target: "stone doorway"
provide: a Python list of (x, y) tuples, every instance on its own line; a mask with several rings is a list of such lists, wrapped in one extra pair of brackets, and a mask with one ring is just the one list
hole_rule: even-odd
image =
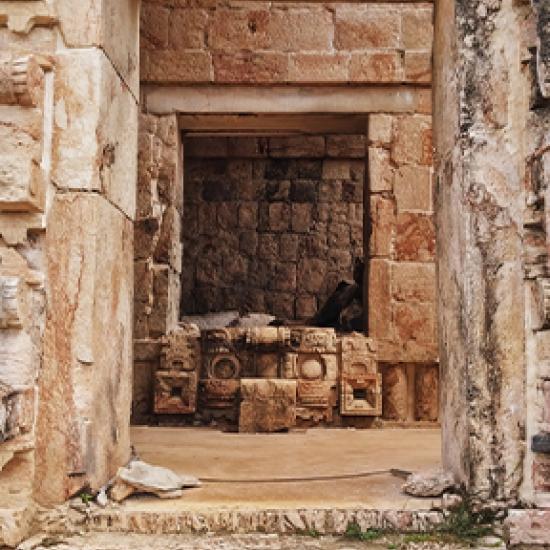
[[(138, 277), (152, 266), (153, 280), (148, 299), (164, 305), (172, 320), (157, 329), (154, 315), (147, 315), (140, 288), (136, 296), (136, 333), (148, 326), (149, 338), (136, 340), (134, 423), (154, 425), (215, 426), (231, 431), (278, 431), (312, 426), (401, 427), (437, 426), (439, 393), (435, 323), (434, 238), (432, 220), (430, 164), (421, 142), (416, 153), (394, 139), (398, 131), (422, 137), (429, 127), (425, 116), (380, 114), (274, 115), (269, 114), (227, 115), (179, 115), (175, 151), (181, 203), (165, 206), (161, 223), (152, 223), (149, 217), (137, 223), (136, 256)], [(336, 289), (346, 284), (357, 287), (356, 297), (328, 323), (322, 316)], [(160, 170), (155, 196), (171, 197)], [(364, 272), (353, 280), (356, 264), (365, 265)], [(170, 285), (154, 285), (160, 273)], [(144, 242), (154, 251), (148, 258)]]

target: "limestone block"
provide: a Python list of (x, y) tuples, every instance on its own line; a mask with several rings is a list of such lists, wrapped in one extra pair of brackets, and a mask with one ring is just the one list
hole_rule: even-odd
[(36, 25), (45, 26), (53, 26), (57, 21), (57, 16), (51, 4), (52, 3), (42, 1), (24, 2), (12, 0), (3, 2), (0, 8), (0, 26), (7, 26), (9, 30), (16, 34), (27, 35)]
[(387, 191), (392, 191), (395, 170), (391, 163), (389, 152), (386, 149), (370, 147), (369, 150), (369, 182), (370, 188), (372, 193)]
[(134, 98), (127, 87), (122, 84), (118, 75), (104, 53), (96, 48), (87, 50), (66, 51), (58, 55), (55, 90), (54, 141), (56, 145), (52, 162), (52, 176), (58, 187), (69, 190), (92, 190), (101, 192), (130, 218), (134, 218), (136, 201), (135, 182), (137, 170), (137, 106)]
[(422, 421), (437, 421), (439, 416), (439, 371), (437, 365), (417, 365), (415, 377), (415, 419)]
[(297, 408), (296, 413), (298, 418), (303, 421), (312, 421), (313, 423), (326, 422), (331, 422), (333, 417), (333, 408), (336, 404), (336, 383), (329, 381), (298, 380), (297, 385)]
[[(139, 96), (139, 8), (140, 2), (136, 0), (80, 0), (78, 12), (72, 0), (55, 0), (55, 4), (63, 37), (68, 47), (81, 48), (95, 46), (105, 51), (110, 60), (136, 98)], [(84, 12), (87, 17), (81, 17)]]
[(387, 365), (383, 370), (383, 418), (390, 420), (407, 420), (408, 416), (408, 388), (407, 367), (402, 365)]
[(402, 47), (407, 50), (431, 49), (433, 40), (433, 21), (432, 23), (433, 10), (431, 6), (427, 7), (414, 6), (414, 8), (409, 8), (402, 11)]
[(201, 380), (199, 388), (200, 393), (199, 396), (201, 407), (208, 409), (231, 409), (236, 408), (241, 382), (240, 380), (210, 379), (208, 380)]
[(428, 212), (432, 211), (431, 175), (431, 171), (430, 167), (424, 166), (417, 166), (405, 165), (398, 168), (395, 173), (394, 188), (397, 210), (400, 211), (411, 211)]
[(0, 106), (0, 141), (2, 145), (0, 152), (0, 211), (39, 211), (43, 208), (44, 198), (44, 174), (40, 167), (42, 152), (41, 142), (42, 134), (42, 118), (39, 111), (26, 109), (21, 107), (12, 107)]
[(406, 262), (394, 262), (391, 267), (391, 279), (392, 297), (396, 300), (403, 302), (407, 301), (411, 301), (435, 303), (436, 295), (435, 265), (426, 263)]
[(270, 155), (274, 157), (293, 158), (319, 158), (325, 156), (325, 140), (323, 136), (290, 136), (288, 137), (274, 137), (269, 139), (269, 149)]
[(85, 484), (97, 489), (114, 475), (118, 467), (127, 462), (130, 454), (129, 424), (132, 384), (132, 312), (133, 278), (132, 225), (127, 217), (100, 195), (89, 193), (64, 193), (55, 195), (49, 214), (46, 238), (48, 308), (44, 337), (43, 368), (40, 380), (40, 395), (49, 397), (40, 400), (37, 421), (37, 479), (48, 479), (48, 483), (39, 485), (38, 496), (41, 502), (61, 502)]
[(252, 433), (259, 432), (274, 432), (289, 429), (296, 424), (296, 401), (297, 391), (296, 381), (292, 380), (266, 379), (242, 379), (241, 384), (241, 393), (242, 401), (240, 406), (239, 431)]
[[(190, 414), (196, 411), (197, 402), (198, 374), (195, 372), (158, 370), (155, 374), (155, 388), (154, 411), (158, 414)], [(200, 366), (200, 362), (197, 362), (196, 366)]]
[(366, 135), (328, 135), (326, 139), (327, 153), (328, 157), (355, 158), (365, 158), (366, 152)]
[(432, 161), (432, 142), (431, 117), (423, 115), (415, 115), (411, 116), (401, 116), (397, 118), (391, 149), (392, 159), (399, 164), (407, 164), (430, 165)]
[(387, 83), (398, 82), (403, 79), (403, 73), (402, 60), (398, 51), (378, 51), (374, 50), (363, 53), (353, 53), (351, 57), (349, 79), (353, 82), (380, 83)]
[(369, 140), (372, 144), (385, 146), (389, 145), (392, 139), (393, 118), (391, 115), (383, 114), (373, 114), (369, 116), (368, 123), (368, 132)]
[(344, 375), (341, 380), (340, 395), (340, 413), (344, 416), (380, 416), (382, 413), (382, 379), (380, 374), (365, 374), (359, 377), (348, 376)]
[(22, 281), (20, 277), (16, 277), (0, 276), (0, 329), (5, 328), (22, 328), (22, 321), (20, 309), (20, 302), (22, 291)]
[(291, 55), (289, 60), (288, 77), (289, 81), (293, 82), (312, 83), (335, 82), (344, 82), (348, 80), (350, 54), (338, 54), (330, 53), (326, 54), (312, 53), (298, 53)]
[(399, 12), (392, 8), (369, 5), (358, 7), (352, 4), (346, 4), (336, 8), (335, 48), (342, 50), (354, 50), (370, 48), (396, 48), (400, 47), (401, 34)]

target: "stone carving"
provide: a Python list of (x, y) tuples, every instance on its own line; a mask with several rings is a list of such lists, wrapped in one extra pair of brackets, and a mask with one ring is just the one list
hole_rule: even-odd
[(196, 327), (190, 326), (180, 326), (164, 338), (161, 349), (160, 368), (155, 374), (155, 389), (154, 404), (155, 412), (159, 414), (186, 414), (195, 413), (197, 406), (197, 397), (199, 376), (198, 371), (201, 361), (199, 338), (200, 333)]
[(155, 374), (155, 412), (163, 414), (189, 414), (195, 412), (196, 408), (198, 377), (196, 373), (177, 371), (157, 371)]
[(239, 425), (239, 431), (251, 433), (260, 432), (272, 432), (281, 431), (293, 427), (296, 422), (296, 381), (275, 379), (242, 379), (241, 384), (241, 393), (242, 401), (240, 406)]
[(333, 419), (333, 409), (337, 404), (336, 381), (319, 381), (297, 380), (297, 405), (296, 414), (298, 419), (312, 424), (317, 424), (323, 422), (331, 422)]
[(212, 379), (207, 380), (201, 380), (200, 385), (200, 407), (206, 409), (232, 409), (236, 407), (241, 383), (240, 380), (230, 379), (232, 380)]
[(58, 19), (50, 5), (42, 0), (30, 0), (23, 2), (12, 1), (3, 2), (0, 6), (0, 26), (7, 26), (10, 31), (19, 34), (27, 34), (36, 26), (51, 26), (55, 24)]
[(343, 416), (380, 416), (382, 413), (381, 374), (365, 374), (360, 377), (347, 376), (342, 378), (340, 394), (340, 411)]
[(341, 342), (342, 354), (340, 396), (340, 411), (343, 416), (378, 416), (382, 414), (382, 380), (377, 368), (376, 355), (376, 348), (373, 341), (359, 334), (354, 334), (343, 337)]
[(3, 145), (0, 155), (0, 211), (36, 212), (43, 210), (45, 187), (45, 167), (43, 163), (46, 153), (43, 132), (44, 121), (43, 108), (45, 90), (44, 73), (53, 67), (49, 60), (39, 56), (31, 56), (0, 63), (0, 104), (12, 106), (2, 110), (0, 129), (0, 140)]
[(52, 69), (52, 62), (47, 58), (42, 56), (32, 55), (0, 63), (0, 104), (9, 105), (19, 105), (25, 107), (38, 107), (42, 105), (44, 88), (44, 73)]
[(5, 277), (0, 277), (0, 328), (21, 328), (22, 326), (21, 318), (19, 308), (19, 302), (21, 279), (18, 277)]

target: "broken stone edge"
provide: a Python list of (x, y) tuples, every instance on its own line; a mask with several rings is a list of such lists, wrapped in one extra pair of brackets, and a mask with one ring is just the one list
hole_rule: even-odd
[[(238, 533), (264, 532), (282, 534), (300, 534), (312, 530), (324, 535), (344, 535), (350, 524), (357, 524), (362, 531), (370, 529), (397, 530), (403, 532), (428, 532), (444, 522), (444, 514), (438, 511), (426, 510), (421, 511), (405, 510), (372, 510), (357, 508), (335, 509), (268, 509), (258, 510), (244, 509), (184, 510), (176, 512), (153, 512), (124, 510), (124, 505), (115, 509), (103, 509), (89, 512), (78, 522), (73, 522), (75, 531), (131, 533), (138, 534), (168, 534)], [(50, 532), (56, 533), (55, 522), (48, 521)], [(66, 523), (62, 532), (68, 532)]]

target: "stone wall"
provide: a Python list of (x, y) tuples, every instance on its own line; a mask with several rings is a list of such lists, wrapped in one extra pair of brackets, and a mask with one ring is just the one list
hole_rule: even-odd
[(544, 12), (544, 2), (444, 1), (437, 3), (434, 71), (436, 84), (434, 113), (436, 155), (439, 288), (439, 318), (442, 385), (446, 395), (442, 408), (444, 463), (482, 502), (498, 501), (503, 507), (521, 500), (531, 503), (548, 502), (548, 471), (543, 453), (534, 454), (534, 436), (548, 429), (544, 422), (548, 353), (543, 307), (547, 277), (546, 186), (548, 179), (548, 84), (541, 80), (544, 34), (536, 19)]
[(142, 16), (142, 80), (149, 83), (272, 83), (345, 82), (430, 83), (431, 76), (432, 3), (385, 3), (257, 2), (253, 3), (225, 0), (186, 3), (169, 0), (144, 0)]
[(356, 135), (315, 136), (255, 138), (188, 138), (185, 143), (186, 154), (184, 184), (182, 314), (204, 313), (235, 309), (244, 312), (266, 312), (284, 319), (308, 319), (315, 313), (342, 280), (352, 281), (354, 259), (363, 259), (363, 195), (366, 161), (366, 136)]
[(17, 544), (31, 525), (35, 502), (44, 504), (59, 503), (85, 487), (98, 488), (130, 457), (129, 426), (131, 391), (132, 250), (137, 148), (138, 47), (139, 1), (84, 0), (78, 7), (90, 17), (74, 17), (74, 3), (64, 0), (24, 2), (0, 2), (0, 508), (0, 544)]

